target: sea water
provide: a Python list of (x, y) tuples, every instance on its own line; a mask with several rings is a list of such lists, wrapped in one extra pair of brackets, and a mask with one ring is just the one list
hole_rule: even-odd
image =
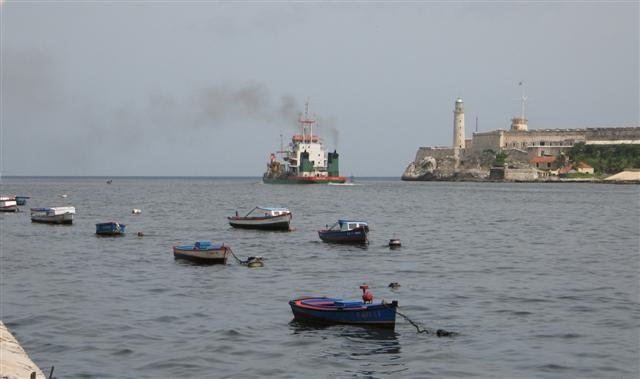
[[(639, 269), (640, 187), (632, 185), (402, 182), (398, 180), (360, 180), (353, 186), (311, 186), (263, 185), (258, 178), (114, 178), (112, 185), (100, 178), (3, 178), (2, 193), (32, 196), (20, 214), (1, 214), (1, 317), (33, 359), (46, 372), (55, 365), (54, 377), (67, 378), (349, 377), (396, 378), (452, 377), (637, 378), (639, 374)], [(400, 316), (394, 331), (348, 326), (317, 327), (294, 322), (288, 300), (303, 296), (328, 296), (359, 299), (361, 283), (367, 283), (377, 300), (398, 300), (401, 311), (424, 328), (454, 330), (460, 335), (444, 338), (420, 333)], [(265, 268), (249, 269), (231, 258), (227, 265), (205, 266), (174, 260), (171, 246), (205, 240), (229, 244), (238, 257), (264, 256)], [(289, 207), (293, 213), (291, 233), (230, 229), (226, 217), (259, 206)], [(370, 244), (365, 247), (321, 243), (316, 231), (341, 218), (366, 219), (370, 225)], [(73, 205), (78, 210), (73, 226), (31, 224), (28, 207)], [(127, 236), (111, 238), (95, 237), (95, 224), (112, 220), (127, 224)], [(400, 238), (403, 248), (391, 251), (387, 245), (390, 238)], [(388, 288), (390, 282), (399, 282), (399, 289)], [(139, 215), (132, 214), (133, 207), (143, 210)]]

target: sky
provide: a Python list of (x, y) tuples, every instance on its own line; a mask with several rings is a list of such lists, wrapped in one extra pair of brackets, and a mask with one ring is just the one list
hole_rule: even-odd
[(285, 142), (297, 131), (296, 119), (309, 98), (311, 112), (319, 119), (318, 131), (328, 149), (339, 151), (341, 174), (348, 176), (400, 176), (420, 146), (452, 146), (453, 110), (456, 97), (464, 99), (467, 139), (477, 130), (509, 129), (510, 118), (520, 114), (522, 88), (528, 97), (526, 112), (530, 129), (640, 126), (640, 1), (481, 1), (319, 2), (293, 1), (52, 1), (0, 0), (0, 104), (0, 171), (1, 175), (190, 176), (261, 176), (271, 153), (279, 149), (282, 134)]

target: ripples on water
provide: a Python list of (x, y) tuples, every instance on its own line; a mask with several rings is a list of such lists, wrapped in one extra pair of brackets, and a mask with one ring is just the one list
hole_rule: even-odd
[[(639, 377), (639, 186), (581, 184), (411, 183), (396, 181), (362, 181), (356, 186), (264, 186), (255, 179), (115, 179), (111, 186), (102, 179), (5, 178), (1, 193), (33, 196), (27, 207), (71, 204), (78, 208), (74, 226), (31, 224), (27, 213), (2, 214), (2, 318), (45, 372), (53, 364), (58, 378), (259, 377)], [(368, 282), (377, 299), (398, 299), (402, 310), (425, 326), (460, 331), (454, 339), (421, 334), (399, 317), (395, 332), (349, 326), (314, 327), (294, 322), (287, 301), (294, 297), (326, 295), (357, 299), (361, 282)], [(200, 266), (173, 260), (171, 245), (207, 239), (229, 243), (240, 257), (263, 255), (267, 266), (250, 270), (231, 261), (228, 266)], [(294, 214), (294, 232), (276, 233), (230, 229), (225, 218), (236, 210), (247, 211), (256, 205), (289, 206)], [(371, 223), (371, 244), (366, 248), (330, 245), (320, 242), (315, 231), (341, 217), (365, 218)], [(121, 238), (95, 238), (95, 223), (114, 219), (126, 223), (129, 234)], [(392, 236), (402, 239), (403, 248), (390, 251), (385, 245)], [(400, 282), (400, 289), (388, 289), (389, 282)], [(142, 208), (142, 215), (131, 215), (131, 208)]]

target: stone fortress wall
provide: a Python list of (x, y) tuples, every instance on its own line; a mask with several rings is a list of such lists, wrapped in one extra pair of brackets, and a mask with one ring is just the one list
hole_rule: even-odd
[(537, 129), (525, 131), (500, 130), (478, 133), (474, 133), (471, 141), (471, 145), (466, 148), (478, 153), (489, 149), (495, 152), (511, 149), (528, 149), (542, 147), (558, 147), (569, 148), (577, 143), (582, 142), (589, 144), (640, 144), (640, 127), (624, 127), (622, 128), (597, 128), (575, 129)]
[(618, 128), (590, 128), (586, 129), (586, 144), (640, 144), (640, 127), (620, 127)]

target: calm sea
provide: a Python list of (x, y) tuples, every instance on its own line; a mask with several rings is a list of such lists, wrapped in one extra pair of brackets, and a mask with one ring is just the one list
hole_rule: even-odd
[[(589, 184), (412, 183), (395, 180), (359, 180), (355, 186), (285, 186), (260, 184), (259, 179), (115, 178), (110, 186), (102, 178), (4, 178), (1, 193), (32, 196), (21, 214), (1, 214), (1, 317), (37, 364), (47, 373), (53, 364), (57, 378), (205, 378), (214, 377), (365, 378), (486, 377), (511, 378), (637, 378), (639, 374), (640, 186)], [(314, 327), (293, 322), (288, 300), (305, 295), (358, 298), (362, 282), (368, 283), (376, 299), (399, 300), (400, 310), (425, 327), (460, 332), (453, 339), (421, 334), (400, 316), (394, 332), (348, 326)], [(251, 270), (230, 260), (228, 265), (200, 266), (173, 260), (172, 245), (210, 239), (231, 245), (238, 256), (264, 255), (266, 267)], [(292, 232), (265, 232), (230, 229), (225, 217), (258, 205), (290, 207), (294, 215)], [(341, 218), (367, 219), (371, 226), (371, 243), (367, 248), (330, 245), (319, 241), (316, 230)], [(78, 208), (72, 227), (30, 223), (28, 207), (68, 205)], [(96, 238), (95, 223), (111, 220), (125, 222), (129, 234), (121, 238)], [(390, 251), (386, 245), (392, 236), (401, 239), (403, 248)], [(142, 208), (142, 215), (131, 215), (132, 208)], [(401, 287), (392, 291), (389, 282), (399, 282)]]

